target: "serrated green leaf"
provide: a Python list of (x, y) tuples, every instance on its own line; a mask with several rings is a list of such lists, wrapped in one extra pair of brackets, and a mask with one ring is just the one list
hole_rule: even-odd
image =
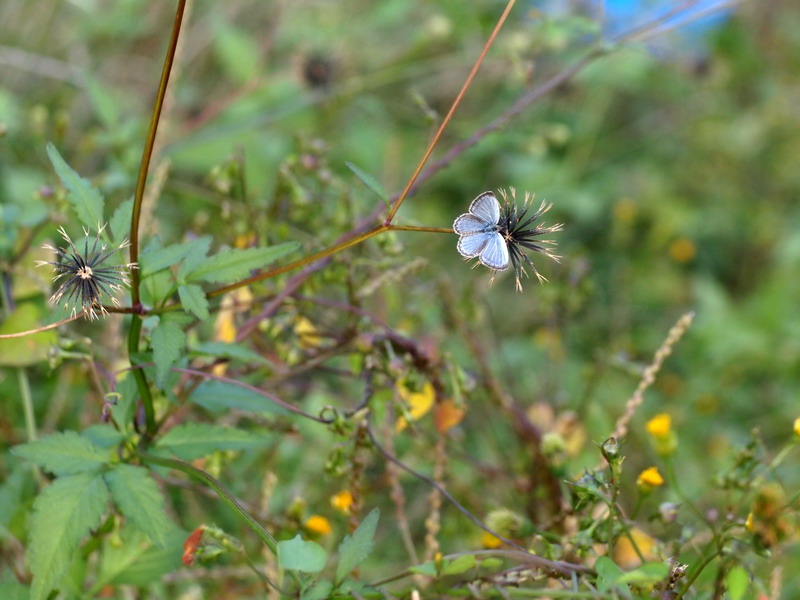
[(118, 244), (128, 237), (130, 229), (133, 205), (133, 197), (121, 203), (114, 212), (109, 222), (109, 228), (114, 242)]
[(250, 412), (261, 413), (287, 415), (288, 411), (251, 389), (225, 382), (211, 380), (203, 382), (191, 393), (190, 400), (212, 412), (221, 412), (232, 409), (236, 409)]
[(376, 507), (367, 516), (352, 535), (346, 536), (338, 548), (339, 558), (336, 574), (337, 585), (372, 552), (374, 544), (374, 537), (379, 517), (379, 511)]
[(296, 570), (309, 573), (316, 573), (320, 571), (326, 566), (327, 555), (324, 549), (318, 544), (312, 541), (304, 541), (298, 533), (295, 538), (278, 542), (277, 547), (277, 552), (278, 562), (281, 568), (289, 570)]
[(460, 556), (443, 566), (442, 573), (444, 575), (454, 575), (463, 573), (477, 566), (477, 558), (473, 555), (467, 554)]
[(90, 471), (97, 469), (110, 460), (108, 453), (73, 431), (67, 431), (53, 434), (36, 441), (16, 446), (11, 449), (12, 454), (30, 461), (47, 471), (60, 475), (66, 475)]
[(155, 543), (162, 548), (166, 545), (167, 534), (175, 528), (164, 510), (164, 501), (160, 490), (146, 468), (125, 464), (117, 464), (114, 468), (104, 474), (105, 479), (111, 492), (113, 500), (123, 515), (135, 526), (142, 531)]
[(200, 423), (188, 423), (169, 430), (166, 435), (157, 442), (156, 448), (168, 451), (184, 460), (191, 460), (208, 455), (218, 450), (236, 450), (260, 445), (265, 442), (265, 438), (250, 433), (244, 430)]
[(159, 324), (153, 332), (151, 342), (153, 349), (153, 357), (156, 368), (156, 384), (162, 386), (165, 378), (170, 368), (180, 356), (185, 346), (186, 337), (181, 325), (175, 319), (169, 318), (173, 315), (164, 315), (160, 320)]
[(725, 586), (730, 600), (741, 600), (744, 596), (749, 585), (749, 576), (746, 570), (740, 565), (736, 565), (728, 571), (725, 577)]
[(80, 435), (92, 443), (99, 448), (105, 449), (115, 447), (124, 439), (124, 435), (119, 431), (110, 425), (106, 424), (96, 424), (90, 426), (82, 431)]
[(197, 252), (203, 252), (207, 244), (205, 239), (201, 238), (197, 238), (178, 244), (174, 244), (164, 247), (153, 247), (153, 249), (143, 253), (140, 257), (140, 272), (142, 280), (164, 269), (177, 264), (182, 260), (191, 255)]
[(202, 320), (208, 319), (209, 315), (208, 306), (209, 304), (207, 299), (205, 293), (199, 285), (193, 284), (187, 285), (179, 285), (178, 290), (179, 296), (184, 308)]
[(96, 229), (104, 223), (104, 200), (99, 191), (86, 179), (80, 177), (64, 160), (56, 148), (52, 143), (47, 143), (47, 152), (51, 162), (59, 178), (68, 191), (67, 198), (72, 205), (80, 221), (89, 229)]
[(363, 184), (385, 202), (387, 209), (389, 206), (389, 198), (382, 184), (373, 176), (356, 165), (348, 161), (345, 161), (346, 166), (356, 175)]
[(28, 561), (33, 577), (31, 595), (33, 600), (43, 600), (58, 584), (68, 569), (74, 552), (82, 538), (92, 529), (97, 527), (106, 509), (108, 490), (100, 474), (81, 473), (58, 478), (36, 498), (30, 526), (30, 541), (28, 551)]
[(223, 284), (233, 282), (248, 277), (253, 270), (262, 268), (279, 258), (298, 248), (299, 244), (295, 242), (289, 242), (277, 245), (261, 248), (237, 249), (226, 249), (208, 258), (193, 271), (185, 275), (187, 281), (204, 281)]
[(182, 262), (178, 271), (178, 283), (182, 285), (186, 283), (186, 275), (192, 272), (207, 260), (207, 255), (210, 249), (212, 240), (211, 236), (203, 236), (196, 239), (196, 246), (195, 251), (189, 254)]

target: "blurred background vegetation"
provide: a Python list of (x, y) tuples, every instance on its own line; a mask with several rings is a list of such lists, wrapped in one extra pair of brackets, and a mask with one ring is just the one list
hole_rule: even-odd
[[(550, 283), (527, 282), (524, 293), (515, 293), (511, 275), (501, 273), (491, 288), (484, 268), (472, 269), (455, 252), (455, 236), (393, 231), (343, 253), (307, 280), (260, 331), (255, 348), (288, 368), (273, 384), (281, 396), (309, 407), (355, 407), (359, 392), (358, 356), (340, 349), (356, 317), (330, 304), (353, 301), (449, 366), (442, 377), (472, 377), (464, 420), (450, 435), (448, 488), (479, 516), (499, 506), (519, 510), (516, 470), (529, 461), (511, 419), (486, 398), (478, 364), (481, 359), (544, 432), (567, 420), (581, 433), (568, 449), (563, 478), (574, 478), (600, 460), (596, 444), (608, 437), (653, 353), (680, 315), (693, 309), (696, 320), (648, 392), (623, 448), (630, 474), (657, 462), (643, 426), (655, 413), (670, 413), (679, 441), (676, 462), (683, 489), (702, 509), (725, 508), (709, 482), (758, 427), (766, 449), (784, 444), (800, 411), (800, 277), (800, 12), (791, 0), (742, 3), (703, 27), (678, 27), (633, 44), (612, 47), (497, 132), (489, 134), (419, 185), (399, 211), (397, 224), (447, 227), (484, 190), (513, 186), (555, 204), (546, 221), (566, 224), (557, 236), (560, 265), (532, 257)], [(345, 165), (347, 160), (375, 176), (390, 194), (401, 190), (472, 65), (504, 4), (492, 1), (197, 2), (187, 15), (151, 174), (151, 185), (161, 192), (146, 205), (142, 244), (157, 237), (166, 245), (211, 232), (216, 247), (300, 241), (306, 254), (328, 246), (375, 210), (376, 199)], [(30, 270), (42, 241), (54, 239), (58, 224), (75, 233), (44, 148), (51, 140), (74, 169), (100, 187), (112, 208), (131, 198), (174, 9), (171, 3), (142, 0), (56, 2), (5, 0), (0, 11), (0, 268), (14, 306), (30, 306), (29, 322), (2, 323), (3, 334), (48, 319), (49, 274)], [(661, 7), (646, 3), (618, 22), (611, 2), (604, 17), (595, 3), (573, 2), (555, 12), (548, 3), (522, 2), (509, 19), (433, 157), (434, 161), (506, 110), (516, 99), (582, 58), (596, 42), (657, 17)], [(30, 371), (37, 424), (42, 432), (86, 426), (99, 420), (99, 402), (83, 358), (95, 356), (105, 371), (125, 366), (120, 316), (112, 316), (107, 327), (73, 324), (55, 354), (42, 344), (0, 341), (0, 428), (4, 447), (26, 441), (16, 366)], [(347, 482), (319, 478), (337, 438), (319, 426), (301, 422), (270, 449), (270, 468), (277, 474), (269, 511), (284, 514), (296, 500), (336, 521), (327, 499)], [(258, 498), (263, 454), (252, 453), (220, 475), (241, 498)], [(236, 531), (239, 526), (224, 509), (173, 492), (188, 531), (203, 519)], [(480, 533), (446, 507), (440, 543), (450, 550), (480, 546)], [(425, 472), (434, 435), (424, 425), (395, 442), (397, 453)], [(425, 514), (426, 484), (404, 478), (411, 516)], [(363, 506), (389, 503), (374, 463)], [(375, 570), (390, 574), (403, 549), (381, 542)], [(291, 273), (252, 290), (256, 297), (269, 298), (281, 289)], [(191, 331), (194, 341), (213, 339), (216, 315)], [(786, 567), (784, 589), (800, 588), (800, 569)], [(312, 342), (297, 344), (298, 323), (312, 324)], [(20, 467), (6, 453), (0, 463), (3, 477)], [(799, 471), (785, 470), (783, 484), (797, 490)], [(331, 355), (317, 366), (307, 360), (322, 349)], [(798, 568), (796, 546), (787, 557)], [(465, 342), (468, 331), (481, 352)]]

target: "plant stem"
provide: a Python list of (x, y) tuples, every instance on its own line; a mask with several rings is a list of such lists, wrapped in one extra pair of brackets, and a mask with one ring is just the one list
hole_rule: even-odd
[(20, 366), (17, 370), (20, 390), (22, 398), (27, 438), (29, 442), (36, 441), (37, 437), (35, 418), (29, 380), (26, 369)]
[[(168, 49), (165, 59), (158, 90), (143, 151), (135, 192), (131, 218), (130, 241), (130, 263), (138, 263), (139, 247), (139, 226), (146, 181), (168, 83), (174, 60), (185, 7), (186, 0), (178, 0), (177, 8)], [(141, 316), (140, 281), (138, 269), (131, 269), (131, 290), (133, 314), (128, 337), (128, 349), (131, 366), (135, 366), (134, 357), (138, 350), (142, 324)], [(133, 368), (133, 374), (144, 409), (146, 426), (145, 440), (151, 439), (155, 433), (156, 425), (153, 400), (145, 374), (141, 369)]]
[(385, 221), (385, 225), (389, 225), (403, 202), (409, 193), (440, 139), (476, 75), (495, 39), (515, 4), (516, 0), (508, 0), (506, 7), (496, 24), (483, 49), (441, 124), (402, 192), (392, 207)]
[(199, 479), (216, 491), (220, 498), (240, 516), (273, 553), (277, 554), (277, 541), (260, 523), (245, 510), (234, 496), (216, 479), (206, 472), (188, 463), (179, 460), (156, 456), (145, 453), (139, 451), (139, 457), (145, 462), (154, 464), (180, 471), (193, 476)]

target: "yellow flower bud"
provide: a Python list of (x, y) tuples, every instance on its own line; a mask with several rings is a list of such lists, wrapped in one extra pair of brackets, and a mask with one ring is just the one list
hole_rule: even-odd
[(664, 479), (658, 471), (656, 467), (649, 467), (640, 473), (637, 479), (637, 485), (641, 493), (648, 494), (655, 488), (664, 484)]
[(330, 522), (325, 517), (318, 515), (312, 515), (305, 521), (304, 526), (309, 532), (324, 536), (330, 533), (332, 529)]

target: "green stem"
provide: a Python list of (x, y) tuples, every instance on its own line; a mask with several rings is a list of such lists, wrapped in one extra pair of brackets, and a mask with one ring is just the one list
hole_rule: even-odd
[[(186, 1), (178, 0), (177, 8), (168, 49), (165, 59), (155, 103), (152, 113), (148, 132), (143, 151), (136, 187), (132, 211), (130, 237), (130, 263), (138, 263), (139, 249), (139, 227), (146, 180), (155, 143), (158, 126), (166, 94), (169, 78), (174, 62)], [(133, 314), (128, 337), (129, 359), (132, 367), (136, 367), (134, 357), (138, 350), (142, 326), (141, 317), (140, 284), (139, 269), (131, 269), (131, 290)], [(133, 368), (133, 374), (144, 409), (146, 425), (145, 440), (152, 439), (156, 430), (156, 425), (153, 400), (145, 374), (141, 369)]]
[(17, 370), (20, 390), (22, 398), (27, 437), (29, 442), (36, 441), (37, 437), (35, 418), (29, 380), (26, 369), (20, 366)]
[(128, 339), (128, 350), (131, 369), (144, 410), (145, 416), (145, 439), (150, 440), (155, 435), (156, 429), (156, 422), (153, 398), (145, 375), (143, 369), (139, 368), (139, 365), (134, 363), (134, 359), (139, 350), (139, 343), (142, 324), (142, 320), (141, 316), (133, 313), (131, 321)]
[(273, 553), (277, 554), (277, 542), (273, 536), (253, 517), (245, 510), (234, 496), (216, 479), (206, 472), (188, 463), (179, 460), (156, 456), (150, 454), (139, 452), (139, 457), (145, 462), (177, 470), (196, 477), (216, 491), (221, 499), (240, 516)]

